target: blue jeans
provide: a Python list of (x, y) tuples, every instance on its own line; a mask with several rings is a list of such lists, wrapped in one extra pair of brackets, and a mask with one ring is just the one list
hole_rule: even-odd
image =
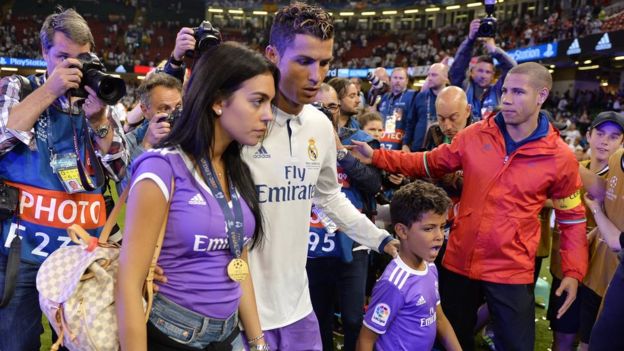
[(308, 259), (306, 268), (308, 275), (310, 292), (313, 308), (318, 320), (323, 344), (323, 350), (329, 351), (333, 350), (333, 324), (335, 305), (339, 302), (344, 334), (344, 351), (353, 351), (362, 325), (368, 262), (368, 253), (365, 249), (353, 252), (353, 262), (345, 263), (338, 258), (322, 258)]
[[(178, 305), (160, 294), (157, 294), (154, 298), (153, 304), (149, 319), (150, 323), (161, 332), (177, 343), (190, 347), (199, 349), (203, 349), (212, 342), (225, 340), (238, 326), (238, 315), (236, 311), (226, 320), (206, 317)], [(244, 350), (244, 346), (241, 334), (233, 340), (232, 345), (232, 351), (239, 351)]]
[[(23, 351), (39, 350), (40, 346), (40, 336), (43, 332), (43, 328), (41, 323), (42, 317), (42, 312), (39, 306), (38, 293), (36, 286), (36, 276), (40, 265), (25, 262), (21, 262), (19, 268), (15, 292), (9, 304), (3, 308), (0, 308), (0, 350)], [(4, 293), (5, 275), (7, 260), (7, 256), (0, 254), (0, 297)]]
[(589, 349), (593, 351), (612, 350), (624, 350), (624, 335), (622, 332), (624, 329), (624, 265), (621, 261), (610, 283), (604, 299), (604, 307), (598, 318), (598, 319), (592, 330), (589, 346)]

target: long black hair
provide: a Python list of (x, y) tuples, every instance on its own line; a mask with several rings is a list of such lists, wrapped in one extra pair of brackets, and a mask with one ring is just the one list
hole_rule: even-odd
[[(260, 54), (240, 44), (232, 42), (226, 42), (210, 48), (206, 50), (195, 64), (183, 98), (183, 110), (180, 116), (175, 122), (171, 132), (163, 141), (163, 147), (178, 145), (197, 162), (202, 157), (214, 150), (215, 136), (215, 124), (218, 117), (212, 107), (217, 101), (228, 99), (246, 81), (260, 74), (269, 73), (273, 76), (276, 93), (278, 90), (279, 72), (275, 66)], [(256, 222), (251, 248), (255, 247), (261, 243), (264, 235), (258, 197), (249, 167), (244, 163), (241, 157), (241, 144), (234, 140), (229, 145), (222, 156), (226, 166), (226, 170), (233, 184), (249, 206)]]

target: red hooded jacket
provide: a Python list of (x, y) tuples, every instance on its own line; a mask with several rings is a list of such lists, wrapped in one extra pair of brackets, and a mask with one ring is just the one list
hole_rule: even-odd
[(506, 284), (532, 284), (537, 246), (541, 236), (538, 215), (547, 199), (553, 199), (557, 220), (561, 233), (561, 254), (564, 275), (582, 281), (587, 269), (588, 251), (585, 229), (585, 211), (580, 194), (581, 183), (576, 158), (551, 125), (545, 136), (522, 145), (507, 156), (504, 137), (493, 117), (465, 128), (457, 134), (450, 144), (444, 144), (429, 152), (406, 153), (375, 149), (373, 156), (373, 165), (391, 172), (420, 177), (439, 177), (450, 172), (463, 169), (464, 182), (459, 211), (452, 226), (443, 264), (445, 268), (473, 279)]

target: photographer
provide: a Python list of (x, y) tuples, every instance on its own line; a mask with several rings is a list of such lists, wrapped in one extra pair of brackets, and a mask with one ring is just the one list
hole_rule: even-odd
[[(70, 241), (65, 229), (73, 223), (79, 224), (94, 236), (98, 236), (106, 218), (105, 205), (99, 183), (103, 182), (103, 175), (93, 149), (103, 155), (113, 151), (116, 155), (125, 155), (119, 124), (106, 104), (98, 94), (111, 103), (110, 97), (104, 89), (95, 91), (85, 84), (86, 100), (78, 99), (75, 95), (82, 91), (82, 84), (93, 79), (115, 79), (93, 70), (101, 66), (94, 56), (87, 56), (94, 48), (94, 40), (86, 21), (73, 8), (46, 17), (40, 32), (42, 53), (47, 65), (46, 75), (13, 76), (0, 79), (0, 177), (9, 185), (19, 189), (19, 217), (8, 218), (2, 222), (2, 244), (0, 248), (0, 288), (7, 299), (8, 286), (15, 286), (15, 291), (8, 304), (0, 308), (0, 350), (38, 350), (43, 329), (41, 323), (42, 318), (35, 281), (40, 265), (50, 253)], [(112, 95), (123, 95), (126, 87), (119, 81), (114, 81), (122, 86)], [(126, 165), (121, 165), (114, 176), (122, 177)], [(10, 252), (17, 253), (18, 260), (9, 260)], [(125, 157), (119, 157), (120, 162), (124, 163)], [(99, 170), (96, 177), (92, 176), (95, 170)], [(12, 279), (17, 269), (17, 278)]]
[[(487, 30), (480, 29), (482, 21), (478, 18), (471, 22), (468, 36), (462, 43), (458, 49), (453, 63), (450, 69), (449, 74), (451, 85), (462, 87), (466, 92), (468, 100), (472, 107), (473, 120), (478, 121), (495, 111), (496, 107), (500, 104), (501, 90), (507, 72), (518, 64), (509, 55), (496, 45), (493, 37), (480, 37), (486, 34)], [(474, 64), (470, 65), (475, 43), (478, 39), (482, 40), (489, 55), (479, 56)], [(493, 84), (495, 73), (493, 58), (499, 62), (502, 71), (497, 83)], [(488, 17), (490, 20), (489, 24), (494, 18)], [(492, 31), (491, 27), (485, 27)]]
[(182, 99), (182, 86), (179, 80), (168, 74), (164, 73), (154, 73), (145, 79), (139, 87), (138, 92), (141, 110), (145, 118), (143, 125), (132, 132), (127, 134), (131, 158), (132, 161), (144, 151), (151, 148), (160, 142), (160, 140), (168, 134), (172, 128), (173, 120), (170, 119), (175, 109), (181, 107)]
[[(150, 149), (156, 145), (166, 136), (170, 133), (173, 122), (174, 110), (181, 107), (182, 99), (182, 84), (178, 79), (166, 73), (160, 72), (156, 72), (147, 76), (138, 88), (139, 106), (144, 117), (143, 121), (137, 128), (126, 134), (130, 156), (130, 160), (133, 161), (137, 158), (146, 150)], [(118, 190), (120, 193), (130, 179), (132, 174), (128, 171), (125, 179), (122, 185)]]
[[(409, 124), (408, 120), (413, 117), (413, 104), (416, 93), (413, 89), (407, 89), (408, 81), (407, 69), (401, 67), (397, 67), (392, 71), (390, 79), (390, 91), (384, 94), (379, 104), (378, 109), (384, 120), (384, 133), (381, 139), (382, 148), (394, 150), (402, 150), (404, 135), (404, 128)], [(415, 144), (423, 140), (418, 141), (414, 140)]]

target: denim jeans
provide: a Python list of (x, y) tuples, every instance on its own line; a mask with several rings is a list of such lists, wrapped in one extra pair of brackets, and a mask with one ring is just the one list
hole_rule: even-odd
[[(178, 305), (160, 294), (157, 294), (154, 298), (153, 304), (149, 319), (152, 325), (171, 339), (176, 342), (193, 348), (202, 349), (212, 342), (225, 340), (238, 326), (238, 315), (236, 311), (226, 320), (206, 317)], [(244, 350), (244, 346), (241, 334), (233, 340), (232, 345), (232, 351), (239, 351)]]
[[(39, 350), (40, 346), (40, 336), (43, 332), (43, 328), (41, 323), (42, 317), (42, 312), (39, 306), (38, 293), (36, 287), (36, 276), (40, 265), (25, 262), (21, 262), (19, 268), (15, 292), (9, 304), (3, 308), (0, 308), (0, 350), (23, 351)], [(5, 276), (7, 261), (7, 256), (0, 254), (0, 297), (4, 292)]]

